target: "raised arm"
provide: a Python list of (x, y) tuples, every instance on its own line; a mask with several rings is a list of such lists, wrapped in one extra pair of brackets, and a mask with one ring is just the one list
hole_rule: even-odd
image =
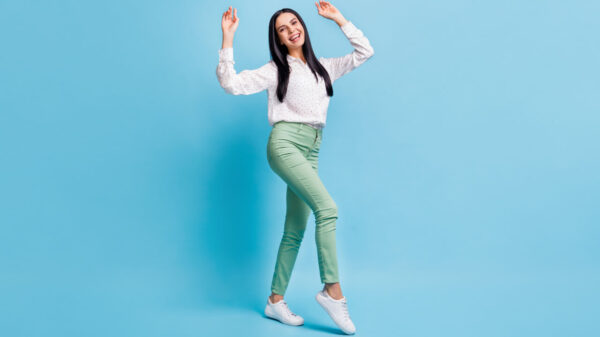
[(277, 74), (275, 65), (271, 61), (259, 68), (252, 70), (243, 70), (238, 74), (234, 68), (233, 47), (233, 40), (235, 31), (239, 24), (239, 19), (237, 16), (237, 9), (232, 10), (231, 5), (228, 10), (223, 13), (222, 19), (223, 41), (222, 47), (219, 51), (219, 62), (217, 66), (216, 72), (220, 85), (224, 88), (226, 92), (235, 95), (247, 95), (257, 93), (266, 89), (275, 83)]
[(353, 23), (345, 19), (339, 11), (330, 3), (326, 1), (320, 1), (317, 5), (319, 14), (336, 22), (350, 42), (354, 49), (351, 53), (340, 57), (326, 58), (322, 57), (318, 59), (328, 71), (332, 82), (336, 80), (345, 74), (356, 68), (374, 55), (374, 50), (369, 41), (360, 29), (356, 28)]
[(276, 82), (277, 70), (275, 64), (271, 61), (257, 69), (249, 70), (244, 70), (237, 74), (234, 68), (233, 47), (219, 49), (219, 62), (216, 71), (217, 77), (221, 86), (228, 93), (235, 95), (248, 95), (260, 92), (272, 86)]

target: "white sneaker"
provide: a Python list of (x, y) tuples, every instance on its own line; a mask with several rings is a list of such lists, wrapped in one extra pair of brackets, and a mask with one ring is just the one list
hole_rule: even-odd
[(333, 299), (327, 292), (326, 290), (322, 290), (317, 293), (316, 298), (317, 302), (321, 305), (333, 320), (338, 327), (346, 334), (355, 334), (356, 329), (350, 317), (347, 306), (347, 301), (345, 297), (341, 299), (337, 300)]
[(265, 316), (278, 320), (282, 323), (295, 326), (301, 325), (304, 323), (304, 319), (300, 316), (294, 313), (288, 308), (287, 304), (283, 299), (275, 303), (270, 302), (272, 301), (268, 298), (266, 307), (265, 308)]

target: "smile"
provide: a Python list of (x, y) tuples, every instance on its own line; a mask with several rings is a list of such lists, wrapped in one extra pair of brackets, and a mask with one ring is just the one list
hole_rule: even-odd
[(293, 42), (297, 42), (295, 41), (299, 40), (300, 36), (300, 33), (296, 33), (298, 34), (292, 36), (289, 40)]

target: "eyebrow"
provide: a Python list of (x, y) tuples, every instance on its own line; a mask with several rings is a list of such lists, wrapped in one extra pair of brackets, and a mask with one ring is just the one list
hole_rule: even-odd
[[(278, 29), (282, 27), (285, 25), (281, 25), (275, 29), (280, 30)], [(293, 18), (288, 22), (290, 22), (296, 19), (297, 18)]]

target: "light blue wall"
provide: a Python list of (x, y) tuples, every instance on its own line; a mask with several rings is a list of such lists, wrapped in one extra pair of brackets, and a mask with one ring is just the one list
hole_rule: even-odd
[[(334, 57), (353, 50), (336, 24), (317, 15), (314, 2), (285, 1), (28, 1), (2, 0), (0, 10), (0, 334), (7, 336), (216, 336), (326, 335), (337, 331), (312, 298), (320, 288), (312, 217), (286, 297), (291, 307), (306, 318), (305, 328), (286, 327), (260, 317), (269, 289), (285, 212), (285, 185), (266, 163), (266, 143), (269, 133), (266, 92), (250, 96), (229, 96), (218, 84), (215, 73), (221, 41), (220, 16), (230, 4), (239, 9), (240, 24), (234, 43), (236, 70), (257, 68), (268, 61), (267, 26), (272, 12), (290, 6), (303, 15), (317, 56)], [(339, 207), (337, 230), (340, 274), (358, 334), (373, 336), (589, 336), (597, 333), (599, 264), (600, 210), (600, 48), (598, 42), (600, 4), (596, 1), (347, 1), (332, 2), (369, 38), (376, 55), (335, 83), (320, 158), (320, 175)]]

